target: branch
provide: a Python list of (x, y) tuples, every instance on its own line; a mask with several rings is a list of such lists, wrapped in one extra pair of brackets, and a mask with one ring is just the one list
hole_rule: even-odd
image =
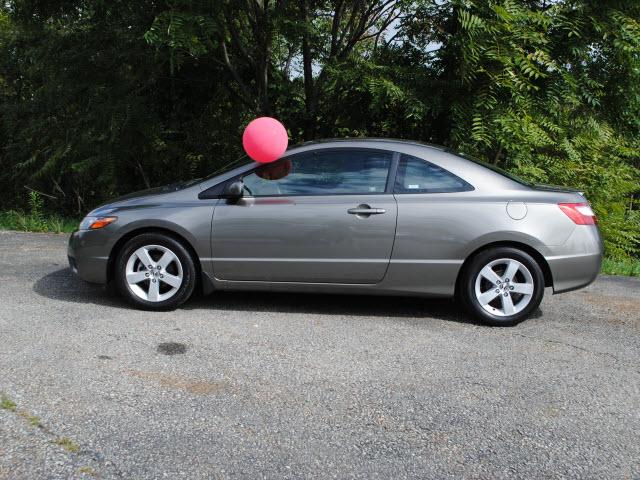
[[(224, 12), (225, 22), (228, 27), (233, 42), (236, 47), (240, 52), (246, 59), (248, 63), (253, 64), (255, 63), (255, 61), (249, 52), (244, 48), (234, 21), (230, 16), (228, 11), (225, 7)], [(223, 31), (225, 26), (219, 25)]]
[(284, 76), (287, 80), (290, 80), (290, 70), (292, 61), (296, 51), (294, 45), (290, 45), (288, 49), (288, 53), (286, 59), (282, 68)]
[(333, 17), (331, 33), (331, 44), (329, 56), (331, 58), (333, 58), (337, 52), (338, 40), (338, 35), (340, 24), (342, 20), (343, 11), (344, 5), (344, 0), (340, 0), (336, 6), (335, 13)]
[(309, 114), (314, 110), (315, 97), (314, 92), (314, 84), (312, 66), (313, 61), (312, 57), (308, 31), (309, 15), (308, 0), (301, 0), (303, 20), (305, 25), (302, 35), (303, 72), (303, 76), (306, 102), (305, 100), (306, 113)]
[(26, 185), (24, 185), (24, 187), (26, 190), (34, 192), (38, 194), (52, 199), (57, 200), (57, 197), (54, 196), (40, 191), (30, 187)]
[[(361, 36), (357, 41), (361, 41), (369, 38), (378, 37), (385, 31), (386, 31), (390, 24), (398, 18), (400, 17), (400, 13), (393, 15), (389, 15), (380, 28), (375, 32), (365, 35)], [(397, 36), (397, 32), (394, 36)]]
[(224, 64), (233, 77), (241, 91), (241, 95), (238, 96), (247, 106), (253, 110), (255, 110), (255, 103), (251, 101), (253, 97), (252, 96), (250, 91), (244, 83), (235, 68), (232, 65), (228, 53), (225, 40), (221, 37), (221, 46)]
[[(338, 59), (345, 59), (351, 52), (357, 43), (362, 40), (365, 33), (372, 27), (383, 17), (387, 15), (385, 22), (395, 15), (396, 6), (397, 0), (388, 0), (377, 6), (373, 6), (361, 14), (356, 26), (353, 27), (352, 19), (356, 17), (355, 9), (349, 22), (348, 27), (353, 29), (350, 32), (346, 31), (342, 38), (347, 40), (345, 44), (340, 51), (338, 55)], [(370, 38), (368, 36), (363, 38)]]

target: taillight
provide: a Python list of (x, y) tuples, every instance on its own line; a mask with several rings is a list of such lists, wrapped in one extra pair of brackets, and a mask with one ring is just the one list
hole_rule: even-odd
[(593, 225), (597, 223), (597, 220), (595, 214), (588, 203), (559, 203), (558, 206), (576, 225)]

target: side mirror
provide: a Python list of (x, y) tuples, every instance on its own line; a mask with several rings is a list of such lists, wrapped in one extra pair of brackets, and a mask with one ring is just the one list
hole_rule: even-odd
[(234, 181), (227, 186), (222, 196), (229, 200), (236, 201), (243, 197), (244, 191), (244, 185), (242, 181)]

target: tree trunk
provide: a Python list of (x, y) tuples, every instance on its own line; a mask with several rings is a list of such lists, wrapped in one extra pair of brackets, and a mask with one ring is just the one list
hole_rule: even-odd
[(312, 62), (313, 62), (308, 30), (309, 20), (309, 11), (308, 0), (302, 0), (301, 3), (303, 22), (305, 26), (302, 37), (303, 70), (304, 80), (305, 102), (305, 113), (303, 135), (306, 141), (315, 138), (316, 123), (315, 121), (316, 109), (316, 99), (313, 75)]

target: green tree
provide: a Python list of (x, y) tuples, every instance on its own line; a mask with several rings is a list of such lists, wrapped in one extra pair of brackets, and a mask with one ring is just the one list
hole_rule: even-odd
[(150, 44), (168, 49), (172, 67), (176, 69), (193, 60), (209, 62), (222, 66), (226, 73), (225, 79), (232, 95), (252, 114), (276, 115), (294, 120), (291, 124), (297, 127), (293, 133), (295, 137), (314, 138), (327, 131), (325, 113), (332, 108), (330, 90), (335, 87), (336, 78), (349, 68), (352, 58), (364, 59), (374, 51), (392, 23), (400, 17), (408, 3), (396, 0), (336, 0), (332, 1), (304, 0), (295, 2), (260, 0), (201, 2), (182, 0), (177, 2), (167, 2), (167, 8), (158, 15), (145, 37)]
[(25, 186), (46, 193), (44, 209), (78, 216), (105, 200), (133, 190), (201, 176), (241, 155), (241, 130), (252, 117), (264, 114), (276, 116), (288, 126), (292, 142), (323, 137), (376, 136), (407, 138), (443, 144), (512, 171), (533, 181), (574, 186), (584, 190), (598, 212), (609, 254), (621, 257), (640, 254), (640, 218), (630, 207), (630, 194), (639, 188), (640, 110), (640, 3), (632, 0), (263, 0), (141, 0), (136, 2), (96, 0), (7, 0), (0, 5), (0, 168), (0, 210), (27, 208)]
[(460, 149), (501, 165), (533, 181), (575, 186), (585, 191), (599, 214), (609, 253), (620, 256), (639, 252), (640, 226), (626, 209), (630, 193), (638, 189), (639, 176), (634, 164), (640, 156), (638, 122), (640, 91), (640, 6), (637, 2), (560, 2), (503, 0), (498, 2), (454, 2), (452, 12), (459, 25), (450, 47), (459, 51), (459, 92), (451, 106), (453, 116), (452, 143)]

